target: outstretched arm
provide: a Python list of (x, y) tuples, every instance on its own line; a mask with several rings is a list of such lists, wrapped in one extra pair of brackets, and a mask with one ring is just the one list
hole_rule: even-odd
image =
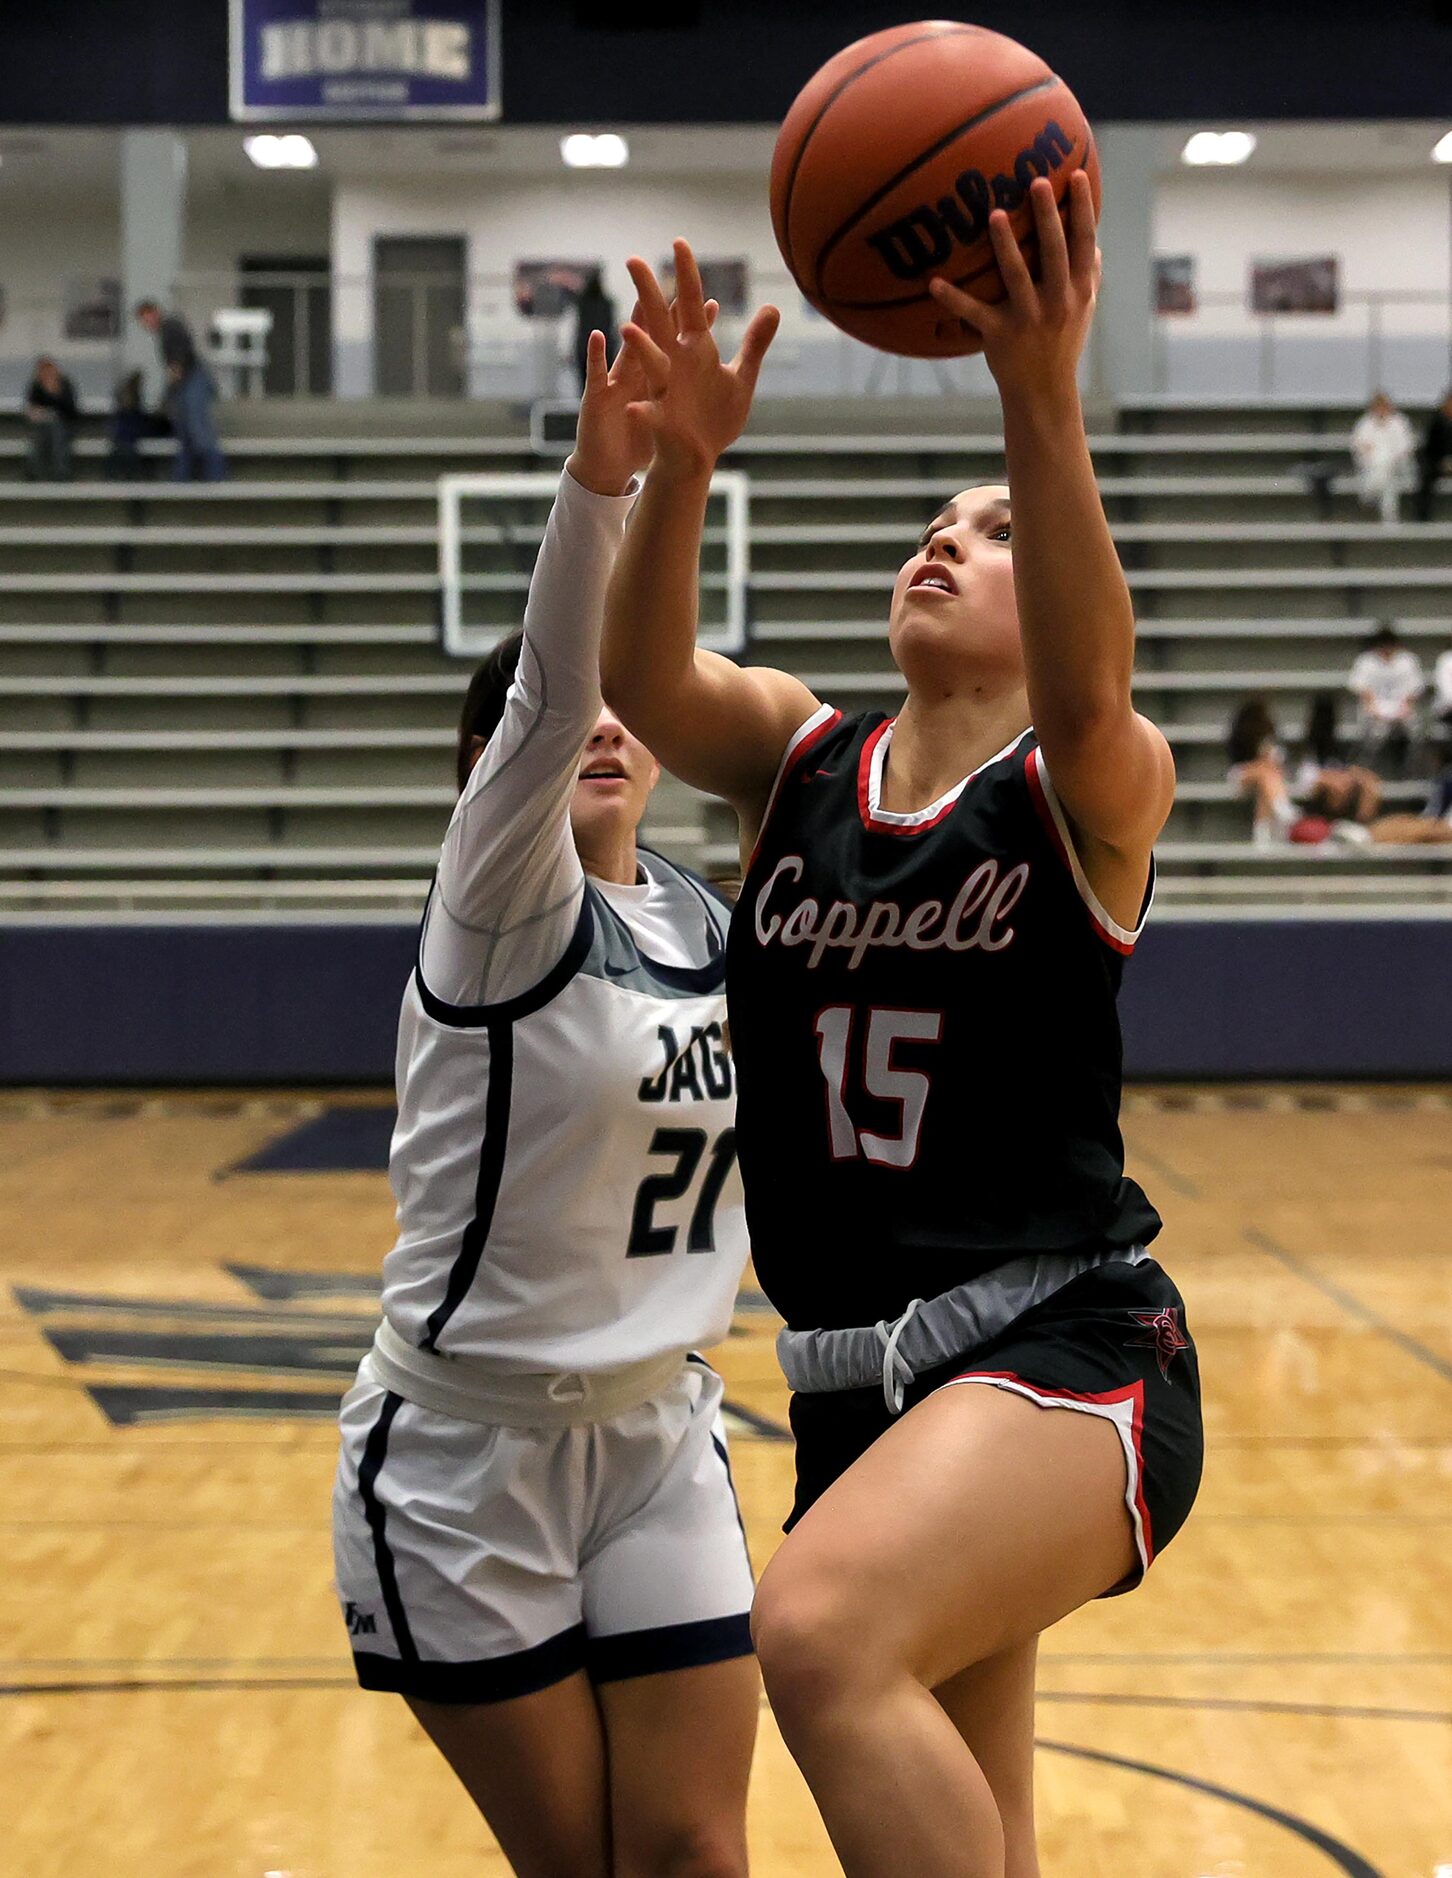
[(746, 842), (753, 838), (790, 735), (819, 707), (807, 687), (785, 672), (745, 667), (697, 648), (700, 550), (711, 476), (719, 456), (735, 441), (746, 423), (760, 366), (780, 318), (774, 308), (761, 308), (751, 321), (736, 360), (723, 364), (711, 332), (712, 313), (689, 245), (675, 243), (677, 294), (674, 314), (649, 266), (637, 258), (628, 263), (639, 294), (638, 318), (621, 330), (625, 349), (639, 360), (651, 392), (640, 408), (652, 430), (656, 454), (609, 587), (601, 661), (602, 691), (611, 706), (666, 767), (685, 781), (726, 799), (737, 809)]
[(1099, 271), (1089, 179), (1081, 171), (1070, 179), (1070, 229), (1067, 240), (1049, 181), (1038, 178), (1031, 188), (1042, 274), (1035, 284), (1004, 211), (995, 211), (989, 229), (1008, 297), (999, 305), (986, 305), (940, 279), (932, 284), (936, 299), (978, 329), (1001, 396), (1012, 505), (1014, 578), (1033, 721), (1055, 789), (1090, 849), (1104, 849), (1110, 862), (1140, 870), (1169, 813), (1174, 791), (1173, 757), (1160, 730), (1135, 712), (1130, 694), (1135, 635), (1132, 603), (1097, 489), (1077, 387), (1077, 364), (1091, 323)]
[(634, 475), (650, 458), (649, 432), (627, 409), (645, 385), (625, 358), (607, 371), (604, 337), (591, 335), (576, 447), (565, 469), (530, 583), (518, 669), (497, 728), (479, 753), (445, 836), (423, 946), (424, 981), (436, 995), (456, 1004), (476, 1004), (509, 998), (537, 984), (565, 951), (574, 928), (585, 881), (569, 823), (582, 750), (599, 716), (598, 645), (607, 582), (634, 497)]

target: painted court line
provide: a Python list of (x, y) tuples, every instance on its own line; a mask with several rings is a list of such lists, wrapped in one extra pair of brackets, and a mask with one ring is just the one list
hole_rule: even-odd
[(1452, 1383), (1452, 1364), (1417, 1339), (1382, 1317), (1332, 1280), (1327, 1279), (1304, 1261), (1255, 1228), (1245, 1228), (1243, 1236), (1247, 1242), (1274, 1259), (1334, 1302), (1347, 1314), (1395, 1344), (1416, 1361), (1430, 1369), (1448, 1383)]
[(1384, 1874), (1349, 1847), (1314, 1825), (1255, 1798), (1171, 1769), (1096, 1750), (1041, 1739), (1035, 1744), (1041, 1749), (1144, 1774), (1216, 1798), (1273, 1822), (1328, 1856), (1337, 1869), (1351, 1878), (1387, 1878)]

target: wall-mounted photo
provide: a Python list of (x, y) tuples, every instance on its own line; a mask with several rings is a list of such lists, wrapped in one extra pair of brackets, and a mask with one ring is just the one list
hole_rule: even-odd
[(91, 278), (73, 278), (66, 283), (64, 298), (64, 337), (74, 341), (115, 339), (120, 331), (120, 309), (121, 293), (119, 280), (107, 277)]
[(513, 273), (513, 292), (516, 310), (526, 318), (556, 319), (568, 308), (599, 263), (586, 260), (520, 260), (515, 263)]
[(1257, 260), (1250, 263), (1250, 295), (1252, 311), (1260, 313), (1333, 314), (1339, 307), (1339, 261), (1334, 255), (1293, 259)]
[[(743, 257), (712, 259), (697, 257), (705, 298), (718, 300), (721, 314), (729, 317), (744, 315), (748, 309), (748, 263)], [(658, 266), (658, 275), (668, 296), (674, 293), (675, 280), (673, 259), (667, 258)]]
[(1187, 315), (1196, 312), (1195, 273), (1195, 258), (1189, 255), (1156, 256), (1153, 261), (1153, 303), (1156, 314), (1163, 316)]

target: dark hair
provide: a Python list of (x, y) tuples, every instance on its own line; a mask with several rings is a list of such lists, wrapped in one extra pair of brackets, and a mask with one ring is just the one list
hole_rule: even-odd
[(1402, 639), (1392, 621), (1382, 621), (1367, 640), (1367, 648), (1373, 650), (1399, 645)]
[(472, 745), (476, 737), (486, 744), (501, 721), (508, 692), (517, 672), (523, 643), (523, 629), (517, 629), (504, 637), (477, 668), (467, 690), (459, 722), (456, 756), (456, 776), (460, 793), (465, 789), (472, 766)]
[(1341, 761), (1343, 754), (1337, 730), (1337, 697), (1334, 693), (1323, 692), (1315, 695), (1309, 705), (1305, 736), (1306, 753), (1322, 767)]
[(1275, 739), (1276, 725), (1264, 698), (1251, 698), (1242, 703), (1232, 719), (1228, 740), (1229, 761), (1234, 764), (1253, 761), (1261, 755), (1264, 742)]

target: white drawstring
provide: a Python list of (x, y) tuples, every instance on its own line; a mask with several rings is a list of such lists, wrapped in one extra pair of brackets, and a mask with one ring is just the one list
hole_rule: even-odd
[(875, 1326), (875, 1333), (884, 1346), (882, 1377), (884, 1396), (891, 1415), (901, 1414), (907, 1385), (914, 1381), (914, 1372), (898, 1348), (899, 1339), (923, 1301), (919, 1298), (912, 1301), (890, 1328), (884, 1319)]

